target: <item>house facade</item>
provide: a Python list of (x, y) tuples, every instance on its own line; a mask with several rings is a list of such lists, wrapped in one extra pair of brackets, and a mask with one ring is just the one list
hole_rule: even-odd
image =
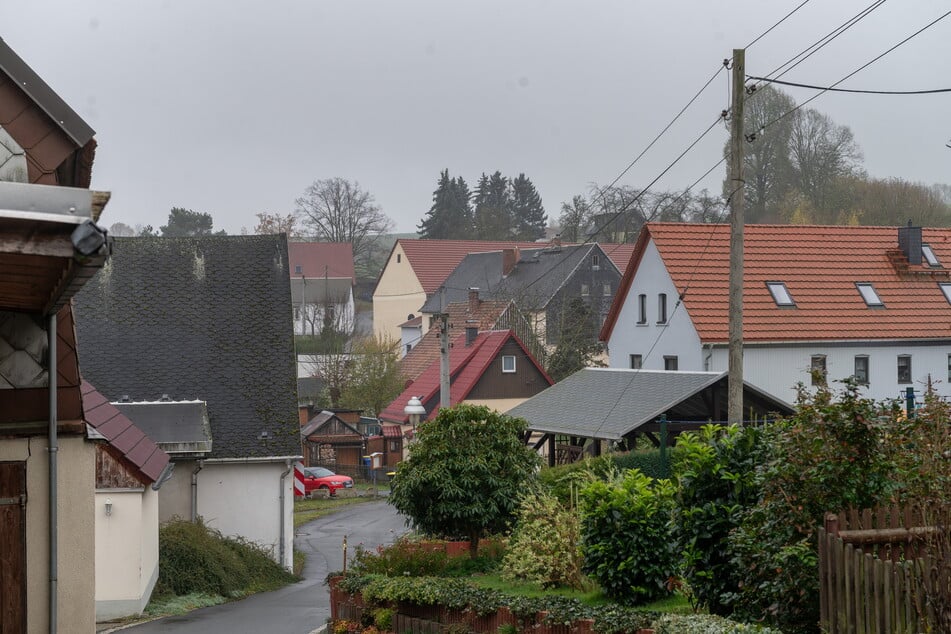
[[(951, 229), (908, 227), (790, 226), (752, 225), (745, 227), (744, 302), (744, 377), (765, 391), (790, 403), (796, 401), (796, 386), (855, 378), (862, 393), (876, 400), (901, 398), (909, 387), (920, 394), (930, 381), (940, 395), (951, 396), (951, 269)], [(610, 367), (722, 372), (728, 365), (729, 227), (724, 225), (649, 223), (641, 232), (631, 263), (601, 334), (609, 351)]]
[(355, 321), (355, 311), (353, 287), (356, 281), (353, 262), (352, 245), (347, 243), (290, 242), (288, 246), (288, 268), (291, 286), (291, 299), (293, 307), (295, 335), (319, 335), (327, 328), (348, 336), (353, 333)]

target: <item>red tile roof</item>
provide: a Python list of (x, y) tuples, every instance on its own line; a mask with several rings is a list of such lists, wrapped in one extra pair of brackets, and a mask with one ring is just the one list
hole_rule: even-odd
[(526, 242), (459, 240), (439, 240), (401, 239), (396, 242), (401, 246), (419, 281), (426, 293), (434, 293), (468, 253), (498, 251), (509, 248), (543, 248), (546, 243)]
[(84, 418), (88, 424), (96, 430), (119, 455), (125, 465), (140, 480), (147, 484), (156, 482), (169, 462), (169, 455), (160, 448), (88, 382), (83, 381), (81, 387)]
[[(898, 227), (771, 225), (747, 225), (744, 234), (744, 340), (756, 342), (812, 340), (922, 339), (951, 337), (951, 306), (939, 286), (939, 282), (951, 282), (951, 229), (923, 228), (922, 242), (930, 245), (943, 267), (909, 266), (898, 248)], [(602, 341), (609, 338), (647, 244), (652, 238), (703, 343), (723, 343), (728, 341), (728, 309), (729, 225), (650, 223), (644, 227), (601, 334)], [(796, 307), (777, 307), (766, 285), (768, 281), (784, 282)], [(868, 308), (856, 288), (858, 282), (872, 282), (885, 308)]]
[(381, 429), (383, 437), (388, 438), (399, 438), (403, 435), (399, 425), (382, 425)]
[[(450, 354), (450, 404), (454, 405), (463, 402), (507, 342), (511, 339), (517, 342), (536, 366), (541, 374), (549, 381), (549, 385), (554, 383), (516, 335), (510, 330), (480, 332), (471, 345), (465, 346), (465, 333), (455, 339), (452, 343)], [(403, 423), (408, 422), (408, 416), (402, 411), (411, 396), (417, 396), (424, 404), (436, 395), (440, 388), (440, 359), (436, 358), (410, 386), (381, 412), (380, 419), (388, 422)], [(427, 416), (427, 420), (436, 417), (438, 406)]]
[[(297, 242), (288, 242), (288, 248), (289, 272), (292, 277), (321, 278), (325, 277), (325, 271), (328, 278), (349, 278), (355, 283), (355, 275), (351, 243)], [(301, 273), (297, 273), (297, 266), (301, 267)]]
[(635, 248), (635, 243), (599, 243), (601, 247), (618, 269), (622, 275), (624, 275)]

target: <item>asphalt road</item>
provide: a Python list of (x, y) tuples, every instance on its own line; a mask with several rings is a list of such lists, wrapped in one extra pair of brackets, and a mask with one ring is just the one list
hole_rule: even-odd
[(307, 634), (325, 623), (329, 616), (329, 592), (324, 580), (329, 571), (342, 569), (342, 539), (347, 536), (350, 554), (360, 542), (369, 549), (390, 542), (407, 530), (403, 520), (385, 501), (350, 506), (339, 512), (299, 527), (294, 545), (307, 555), (302, 581), (273, 592), (257, 594), (243, 600), (194, 611), (183, 616), (165, 618), (122, 630), (136, 634), (166, 633), (195, 634)]

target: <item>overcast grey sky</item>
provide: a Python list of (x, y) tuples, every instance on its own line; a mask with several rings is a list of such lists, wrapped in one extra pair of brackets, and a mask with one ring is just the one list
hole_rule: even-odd
[[(360, 181), (402, 231), (412, 231), (430, 206), (439, 171), (445, 167), (474, 185), (481, 172), (525, 173), (535, 182), (550, 217), (557, 218), (561, 202), (597, 183), (611, 182), (715, 71), (732, 49), (745, 46), (802, 0), (585, 0), (375, 1), (279, 0), (251, 2), (244, 0), (8, 0), (0, 3), (0, 36), (96, 130), (99, 144), (92, 186), (114, 192), (102, 222), (163, 225), (173, 205), (211, 213), (217, 227), (233, 232), (254, 226), (256, 211), (291, 212), (296, 198), (314, 179), (338, 176)], [(909, 97), (824, 94), (810, 105), (852, 128), (871, 176), (893, 176), (924, 183), (951, 183), (951, 94)], [(947, 0), (892, 0), (783, 79), (828, 86), (951, 8)], [(842, 85), (853, 88), (903, 90), (951, 87), (951, 16)], [(746, 52), (748, 74), (764, 75), (869, 4), (871, 0), (813, 0)], [(727, 74), (722, 74), (660, 143), (620, 183), (643, 188), (727, 107)], [(720, 126), (658, 184), (657, 188), (685, 188), (718, 160), (728, 131)], [(703, 184), (718, 193), (723, 173), (720, 169)], [(798, 102), (815, 92), (792, 89)]]

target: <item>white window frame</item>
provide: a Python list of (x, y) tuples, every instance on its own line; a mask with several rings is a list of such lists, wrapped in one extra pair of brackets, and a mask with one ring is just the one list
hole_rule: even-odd
[[(912, 371), (912, 355), (909, 354), (897, 355), (897, 363), (896, 367), (898, 384), (903, 385), (907, 385), (912, 383), (913, 372)], [(902, 376), (902, 360), (907, 358), (907, 378), (903, 379)]]
[[(516, 359), (515, 355), (502, 355), (501, 361), (502, 373), (515, 373), (517, 368), (516, 363)], [(507, 364), (510, 360), (510, 367), (507, 367)]]
[(795, 307), (796, 304), (784, 282), (772, 281), (767, 281), (765, 283), (774, 301), (778, 307)]
[(922, 244), (922, 256), (930, 267), (936, 268), (940, 268), (942, 266), (936, 255), (933, 250), (929, 244)]
[(857, 282), (855, 285), (862, 298), (868, 307), (884, 307), (884, 304), (872, 283), (868, 282)]
[[(869, 355), (855, 355), (854, 360), (854, 366), (853, 377), (859, 385), (869, 385), (870, 377), (870, 359)], [(859, 375), (858, 368), (860, 360), (864, 361), (864, 370), (865, 374), (864, 381)]]
[(590, 288), (588, 284), (586, 283), (582, 283), (581, 286), (580, 293), (582, 297), (586, 297), (590, 296)]
[(951, 283), (944, 282), (940, 282), (939, 287), (948, 302), (951, 303)]
[[(675, 371), (679, 370), (679, 359), (677, 355), (666, 355), (663, 357), (664, 361), (664, 367), (665, 371)], [(671, 364), (675, 366), (674, 368), (667, 367)]]
[(602, 285), (602, 292), (603, 296), (610, 296), (612, 291), (611, 290), (611, 283), (609, 282), (604, 282)]

